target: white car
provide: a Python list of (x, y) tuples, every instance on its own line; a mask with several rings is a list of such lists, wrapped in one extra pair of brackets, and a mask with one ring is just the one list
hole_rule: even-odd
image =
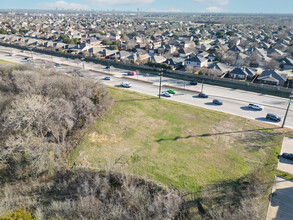
[(126, 82), (122, 82), (121, 85), (122, 87), (129, 88), (132, 86), (131, 84)]
[(109, 76), (107, 76), (103, 79), (106, 80), (111, 80), (111, 77)]
[(166, 97), (172, 97), (172, 94), (168, 93), (170, 92), (165, 91), (161, 93), (163, 94), (162, 95)]
[(248, 107), (249, 108), (256, 110), (259, 110), (260, 111), (264, 109), (264, 107), (260, 105), (256, 104), (249, 104)]

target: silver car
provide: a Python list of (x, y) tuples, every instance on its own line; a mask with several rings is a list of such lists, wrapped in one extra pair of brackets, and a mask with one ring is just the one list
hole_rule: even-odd
[(248, 107), (249, 108), (260, 111), (264, 109), (264, 107), (260, 105), (256, 104), (249, 104)]
[(161, 93), (163, 94), (162, 95), (166, 97), (172, 97), (172, 94), (168, 93), (170, 92), (165, 91)]
[(131, 87), (131, 84), (126, 82), (122, 82), (121, 85), (122, 87), (129, 88)]

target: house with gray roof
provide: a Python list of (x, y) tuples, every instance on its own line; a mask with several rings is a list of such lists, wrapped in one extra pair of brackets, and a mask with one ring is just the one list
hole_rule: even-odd
[(244, 80), (251, 79), (253, 78), (257, 71), (257, 70), (250, 68), (245, 68), (241, 67), (243, 68), (234, 68), (229, 74), (229, 78)]
[(258, 83), (273, 85), (275, 85), (284, 86), (286, 82), (288, 79), (288, 74), (277, 70), (264, 70), (258, 77), (256, 81)]
[(208, 65), (208, 60), (202, 57), (198, 56), (194, 56), (192, 57), (191, 57), (185, 60), (184, 62), (184, 66), (189, 67), (187, 66), (196, 67), (207, 67)]

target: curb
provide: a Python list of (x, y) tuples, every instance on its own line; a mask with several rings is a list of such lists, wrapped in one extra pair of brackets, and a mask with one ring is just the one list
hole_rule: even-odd
[(142, 80), (128, 77), (126, 76), (122, 76), (121, 78), (132, 80), (141, 82), (150, 84), (154, 84), (154, 82)]
[(104, 72), (96, 70), (90, 69), (87, 70), (89, 71), (99, 73), (111, 76), (115, 76), (115, 74)]
[(191, 92), (200, 93), (199, 91), (189, 89), (185, 89), (183, 88), (170, 85), (164, 85), (166, 84), (162, 85), (162, 87), (172, 88), (173, 89), (187, 91)]

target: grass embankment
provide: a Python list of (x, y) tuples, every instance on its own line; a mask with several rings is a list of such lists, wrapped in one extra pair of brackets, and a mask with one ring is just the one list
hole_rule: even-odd
[(189, 191), (197, 192), (204, 185), (225, 181), (234, 181), (249, 173), (256, 168), (267, 164), (269, 155), (274, 151), (279, 151), (283, 135), (281, 131), (270, 125), (263, 129), (263, 124), (243, 118), (201, 108), (149, 96), (115, 88), (108, 88), (109, 93), (115, 100), (115, 104), (105, 116), (89, 129), (88, 134), (84, 136), (79, 144), (71, 154), (71, 163), (75, 162), (76, 166), (86, 166), (99, 169), (118, 168), (134, 174), (151, 178), (166, 185)]
[(5, 60), (0, 59), (0, 64), (6, 64), (15, 65), (16, 63)]

